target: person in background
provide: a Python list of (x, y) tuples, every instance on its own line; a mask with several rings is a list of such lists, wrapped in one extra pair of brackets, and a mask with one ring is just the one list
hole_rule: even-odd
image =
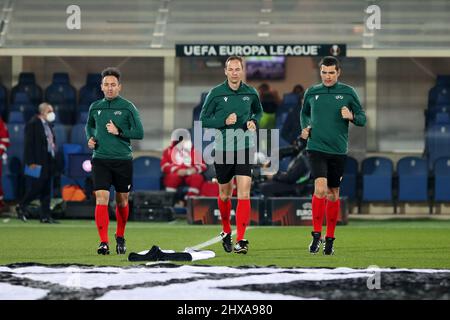
[(205, 180), (202, 174), (206, 169), (206, 165), (203, 161), (195, 165), (194, 160), (196, 152), (194, 148), (191, 140), (185, 140), (181, 139), (177, 141), (173, 141), (171, 145), (164, 150), (161, 159), (161, 170), (163, 174), (163, 184), (166, 191), (176, 192), (179, 187), (183, 185), (188, 186), (188, 190), (185, 196), (185, 199), (190, 196), (198, 196)]
[(31, 118), (25, 127), (24, 157), (26, 181), (27, 188), (25, 194), (16, 207), (18, 218), (25, 222), (27, 221), (27, 207), (32, 200), (40, 199), (40, 223), (57, 223), (59, 222), (52, 218), (50, 208), (52, 179), (55, 174), (56, 164), (55, 158), (56, 148), (56, 139), (51, 124), (56, 118), (53, 108), (49, 103), (44, 102), (39, 105), (38, 109), (39, 113)]
[(276, 122), (276, 111), (280, 104), (280, 98), (278, 92), (270, 87), (268, 83), (263, 83), (258, 87), (258, 91), (261, 103), (263, 109), (263, 113), (260, 121), (259, 128), (264, 129), (271, 129), (275, 128)]

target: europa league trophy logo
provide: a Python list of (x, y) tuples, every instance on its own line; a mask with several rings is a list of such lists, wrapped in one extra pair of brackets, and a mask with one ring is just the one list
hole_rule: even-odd
[(333, 45), (330, 50), (331, 54), (334, 56), (338, 56), (340, 53), (340, 49), (338, 45)]

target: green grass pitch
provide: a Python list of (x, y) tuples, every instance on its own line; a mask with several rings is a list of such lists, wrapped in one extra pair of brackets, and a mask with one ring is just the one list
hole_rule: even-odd
[[(240, 266), (316, 267), (337, 267), (366, 268), (370, 266), (401, 268), (427, 268), (450, 269), (450, 221), (358, 221), (350, 220), (349, 225), (336, 227), (335, 256), (311, 255), (307, 250), (310, 240), (311, 227), (289, 226), (291, 227), (253, 226), (247, 231), (246, 237), (250, 242), (248, 255), (240, 255), (224, 252), (220, 242), (203, 249), (215, 251), (216, 255), (213, 259), (196, 261), (188, 264), (205, 265)], [(111, 221), (109, 228), (111, 254), (107, 256), (100, 256), (95, 252), (99, 241), (94, 220), (61, 220), (61, 224), (43, 225), (34, 220), (24, 223), (15, 219), (4, 219), (0, 220), (0, 265), (31, 262), (46, 264), (81, 264), (103, 266), (127, 266), (138, 265), (127, 261), (128, 252), (148, 250), (154, 244), (164, 249), (183, 251), (185, 247), (195, 246), (217, 236), (220, 231), (220, 225), (188, 225), (185, 220), (178, 220), (171, 223), (141, 222), (129, 222), (126, 229), (127, 255), (118, 256), (115, 252), (115, 221)]]

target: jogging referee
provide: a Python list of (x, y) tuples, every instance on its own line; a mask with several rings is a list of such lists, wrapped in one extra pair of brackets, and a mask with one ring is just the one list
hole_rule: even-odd
[[(242, 82), (244, 74), (244, 65), (243, 58), (236, 56), (230, 56), (225, 63), (225, 74), (227, 78), (224, 82), (211, 90), (205, 100), (200, 116), (203, 127), (216, 129), (215, 150), (215, 167), (219, 188), (218, 205), (221, 217), (223, 229), (221, 233), (224, 251), (247, 254), (249, 242), (244, 238), (247, 225), (249, 224), (251, 207), (250, 200), (251, 179), (253, 158), (252, 149), (254, 153), (255, 144), (253, 139), (256, 135), (257, 124), (262, 115), (262, 106), (256, 89)], [(236, 210), (236, 222), (237, 236), (234, 248), (232, 244), (230, 219), (231, 207), (231, 199), (233, 191), (233, 180), (236, 176), (238, 202)]]
[(312, 200), (313, 229), (311, 242), (309, 248), (310, 253), (314, 254), (318, 253), (323, 242), (321, 235), (324, 215), (326, 214), (326, 235), (322, 254), (329, 255), (335, 254), (333, 246), (335, 238), (334, 234), (340, 209), (339, 189), (345, 166), (346, 157), (348, 150), (348, 129), (350, 121), (357, 126), (364, 126), (366, 122), (366, 116), (356, 92), (352, 87), (338, 81), (341, 72), (340, 63), (334, 56), (323, 57), (319, 64), (322, 83), (308, 88), (304, 95), (304, 101), (301, 111), (300, 120), (302, 129), (301, 137), (308, 140), (307, 145), (314, 182), (314, 193)]
[(132, 103), (119, 95), (121, 88), (121, 74), (118, 69), (109, 67), (102, 72), (102, 82), (101, 87), (105, 98), (94, 102), (90, 106), (86, 129), (86, 134), (89, 148), (93, 149), (92, 168), (94, 189), (96, 198), (95, 219), (100, 239), (100, 244), (97, 250), (97, 254), (109, 254), (108, 224), (109, 225), (108, 205), (110, 194), (110, 186), (114, 186), (116, 193), (116, 211), (117, 227), (115, 236), (116, 240), (116, 254), (125, 254), (126, 250), (124, 234), (129, 212), (128, 197), (131, 188), (133, 171), (132, 158), (131, 139), (143, 139), (143, 129), (138, 111)]

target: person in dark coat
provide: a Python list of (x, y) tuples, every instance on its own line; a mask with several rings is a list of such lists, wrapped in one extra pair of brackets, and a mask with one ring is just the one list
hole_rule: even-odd
[(16, 209), (19, 219), (25, 222), (27, 219), (26, 207), (35, 199), (39, 199), (41, 204), (40, 211), (40, 223), (59, 223), (51, 217), (50, 205), (51, 195), (51, 184), (55, 169), (55, 155), (56, 151), (55, 136), (51, 124), (55, 119), (55, 114), (51, 105), (43, 101), (39, 106), (39, 113), (31, 118), (25, 127), (24, 160), (25, 168), (24, 173), (25, 173), (27, 189), (24, 196), (18, 204)]

